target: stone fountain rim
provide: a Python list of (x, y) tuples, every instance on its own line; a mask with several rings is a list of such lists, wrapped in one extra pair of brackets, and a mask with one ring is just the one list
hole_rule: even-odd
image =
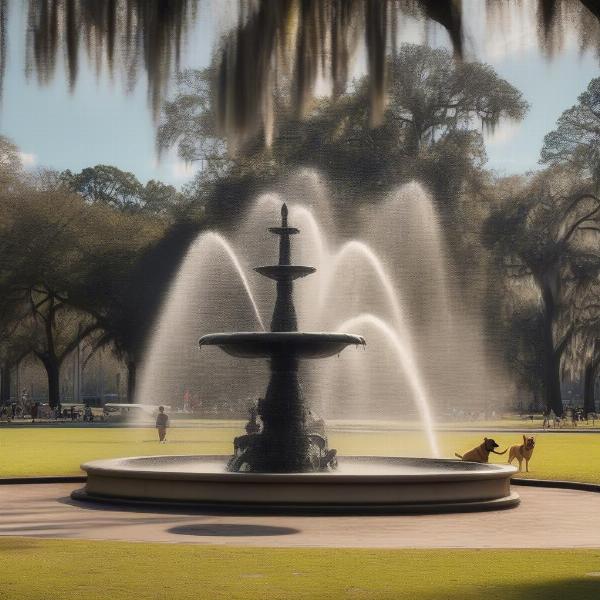
[(438, 463), (455, 465), (463, 463), (471, 465), (478, 464), (481, 468), (476, 471), (461, 470), (444, 473), (400, 474), (387, 473), (362, 474), (335, 474), (326, 472), (314, 473), (251, 473), (222, 471), (218, 473), (210, 472), (198, 472), (170, 471), (166, 469), (136, 469), (128, 468), (124, 461), (172, 461), (177, 459), (207, 461), (222, 460), (224, 467), (229, 457), (228, 455), (154, 455), (95, 460), (82, 464), (81, 469), (89, 474), (108, 477), (121, 476), (137, 479), (156, 479), (219, 482), (296, 483), (326, 484), (363, 483), (367, 485), (375, 483), (425, 483), (471, 481), (498, 479), (504, 479), (518, 472), (515, 466), (490, 463), (470, 463), (453, 459), (442, 459), (403, 457), (369, 456), (351, 456), (341, 457), (342, 461), (360, 462), (365, 461), (377, 463), (385, 462), (388, 466), (390, 461), (403, 463), (412, 462)]

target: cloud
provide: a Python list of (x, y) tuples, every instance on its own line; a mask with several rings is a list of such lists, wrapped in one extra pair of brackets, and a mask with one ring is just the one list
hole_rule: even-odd
[(35, 154), (31, 153), (19, 152), (19, 156), (22, 163), (25, 168), (29, 168), (34, 167), (37, 163), (37, 157)]

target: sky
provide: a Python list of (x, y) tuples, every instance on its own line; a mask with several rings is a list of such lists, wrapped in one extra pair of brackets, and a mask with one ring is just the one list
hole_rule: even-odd
[[(8, 64), (0, 113), (0, 133), (12, 139), (21, 150), (24, 164), (29, 168), (46, 167), (76, 171), (97, 164), (112, 164), (124, 170), (133, 172), (140, 180), (159, 179), (179, 187), (193, 177), (194, 168), (178, 160), (174, 152), (168, 153), (158, 162), (155, 149), (155, 124), (146, 98), (146, 84), (143, 73), (134, 91), (127, 94), (117, 76), (113, 81), (106, 73), (98, 79), (84, 59), (74, 92), (70, 93), (63, 69), (59, 67), (53, 82), (41, 87), (35, 78), (25, 75), (25, 45), (26, 3), (12, 2), (9, 16)], [(574, 104), (591, 79), (600, 76), (600, 60), (591, 53), (580, 53), (576, 39), (567, 37), (562, 49), (551, 59), (545, 57), (537, 45), (534, 1), (517, 15), (512, 27), (502, 33), (486, 30), (482, 7), (486, 4), (477, 0), (463, 0), (465, 23), (467, 58), (476, 58), (493, 66), (500, 75), (521, 91), (531, 107), (522, 123), (503, 123), (485, 140), (489, 167), (503, 174), (521, 173), (539, 167), (538, 161), (544, 135), (553, 129), (560, 113)], [(188, 47), (184, 49), (182, 67), (203, 68), (209, 64), (214, 43), (230, 21), (233, 1), (218, 1), (204, 6), (193, 29)], [(400, 29), (400, 41), (427, 43), (436, 46), (449, 46), (447, 35), (441, 28), (407, 20)], [(353, 74), (360, 75), (364, 68), (364, 49), (358, 47)]]

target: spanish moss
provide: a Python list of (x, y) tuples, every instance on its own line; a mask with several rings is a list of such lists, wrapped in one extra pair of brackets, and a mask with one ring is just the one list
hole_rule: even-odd
[[(363, 50), (368, 78), (370, 123), (374, 126), (380, 124), (385, 107), (385, 91), (390, 76), (387, 59), (397, 51), (399, 24), (415, 19), (428, 27), (432, 23), (445, 32), (455, 57), (460, 60), (465, 54), (465, 3), (459, 0), (261, 0), (253, 2), (241, 0), (238, 5), (236, 22), (225, 31), (214, 51), (213, 61), (214, 73), (213, 90), (220, 134), (227, 139), (232, 150), (260, 135), (269, 144), (277, 127), (275, 104), (300, 118), (311, 112), (316, 96), (327, 94), (337, 97), (344, 93), (356, 70), (356, 60)], [(159, 114), (170, 83), (178, 72), (181, 52), (199, 15), (200, 0), (108, 0), (101, 2), (78, 0), (29, 0), (26, 36), (26, 70), (42, 85), (52, 81), (59, 65), (64, 65), (66, 80), (71, 90), (75, 88), (84, 57), (96, 73), (120, 74), (129, 90), (135, 87), (140, 71), (146, 72), (148, 100), (155, 119)], [(600, 48), (600, 9), (594, 0), (509, 0), (486, 2), (487, 30), (507, 32), (514, 26), (515, 14), (533, 10), (531, 17), (537, 26), (538, 43), (549, 57), (562, 47), (567, 36), (576, 33), (581, 49)], [(6, 35), (9, 0), (0, 0), (0, 85), (6, 66)]]
[(119, 67), (126, 78), (129, 90), (136, 84), (139, 67), (143, 67), (147, 75), (149, 103), (156, 117), (159, 111), (171, 76), (178, 71), (180, 54), (184, 35), (190, 23), (195, 17), (197, 0), (108, 0), (104, 2), (85, 2), (81, 0), (30, 0), (28, 11), (27, 46), (27, 72), (35, 75), (41, 84), (48, 84), (55, 75), (59, 56), (63, 53), (67, 77), (71, 90), (76, 86), (82, 47), (98, 75), (105, 65), (111, 74)]

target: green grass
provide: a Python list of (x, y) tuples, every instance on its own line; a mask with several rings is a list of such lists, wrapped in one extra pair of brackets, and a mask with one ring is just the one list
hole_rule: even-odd
[[(95, 459), (137, 455), (166, 454), (230, 454), (232, 438), (242, 431), (236, 427), (204, 427), (199, 423), (196, 428), (172, 428), (169, 433), (169, 444), (158, 445), (155, 430), (148, 428), (13, 428), (9, 426), (0, 428), (0, 477), (43, 475), (71, 475), (80, 473), (79, 466), (82, 462)], [(600, 434), (546, 433), (537, 435), (537, 445), (530, 465), (531, 477), (547, 479), (561, 479), (600, 483)], [(330, 435), (330, 444), (343, 455), (426, 455), (427, 447), (423, 434), (415, 431), (389, 432), (368, 432), (334, 433)], [(461, 453), (481, 443), (484, 434), (474, 432), (439, 432), (438, 437), (443, 456), (452, 457), (455, 451)], [(488, 435), (494, 437), (502, 448), (520, 442), (520, 434), (490, 431)], [(492, 462), (504, 462), (506, 456), (492, 456)]]
[[(0, 537), (0, 600), (46, 600), (53, 597), (63, 600), (129, 600), (133, 598), (158, 600), (247, 599), (324, 599), (348, 598), (394, 600), (539, 600), (589, 600), (600, 596), (600, 550), (431, 550), (235, 548), (237, 547), (39, 539)], [(169, 432), (170, 444), (158, 445), (154, 429), (128, 428), (0, 428), (0, 476), (78, 474), (80, 462), (97, 458), (136, 455), (186, 453), (229, 454), (232, 436), (239, 434), (239, 427), (208, 428), (199, 423), (197, 428), (174, 428)], [(600, 482), (600, 437), (593, 434), (540, 434), (531, 467), (533, 477)], [(332, 433), (330, 441), (342, 454), (421, 455), (427, 450), (423, 435), (413, 431)], [(438, 436), (443, 455), (450, 456), (481, 443), (482, 434), (442, 432)], [(502, 447), (519, 441), (519, 435), (499, 432), (491, 434)]]
[[(525, 431), (533, 429), (543, 429), (543, 416), (535, 416), (533, 421), (526, 417), (521, 417), (517, 415), (509, 415), (501, 418), (485, 420), (443, 421), (435, 424), (436, 429), (447, 430), (482, 428), (495, 431), (505, 429), (519, 429)], [(419, 421), (381, 420), (375, 419), (370, 421), (358, 420), (330, 421), (330, 425), (337, 425), (342, 427), (346, 424), (363, 425), (372, 425), (376, 428), (386, 429), (420, 429)], [(600, 429), (600, 419), (585, 421), (579, 421), (575, 427), (568, 418), (558, 429), (568, 431), (575, 431)]]
[(50, 597), (65, 600), (130, 600), (134, 598), (158, 600), (279, 599), (332, 599), (343, 598), (405, 600), (538, 600), (589, 600), (600, 597), (600, 550), (538, 551), (518, 550), (378, 550), (356, 549), (280, 549), (111, 542), (62, 541), (25, 538), (2, 538), (0, 542), (0, 600), (46, 600)]

